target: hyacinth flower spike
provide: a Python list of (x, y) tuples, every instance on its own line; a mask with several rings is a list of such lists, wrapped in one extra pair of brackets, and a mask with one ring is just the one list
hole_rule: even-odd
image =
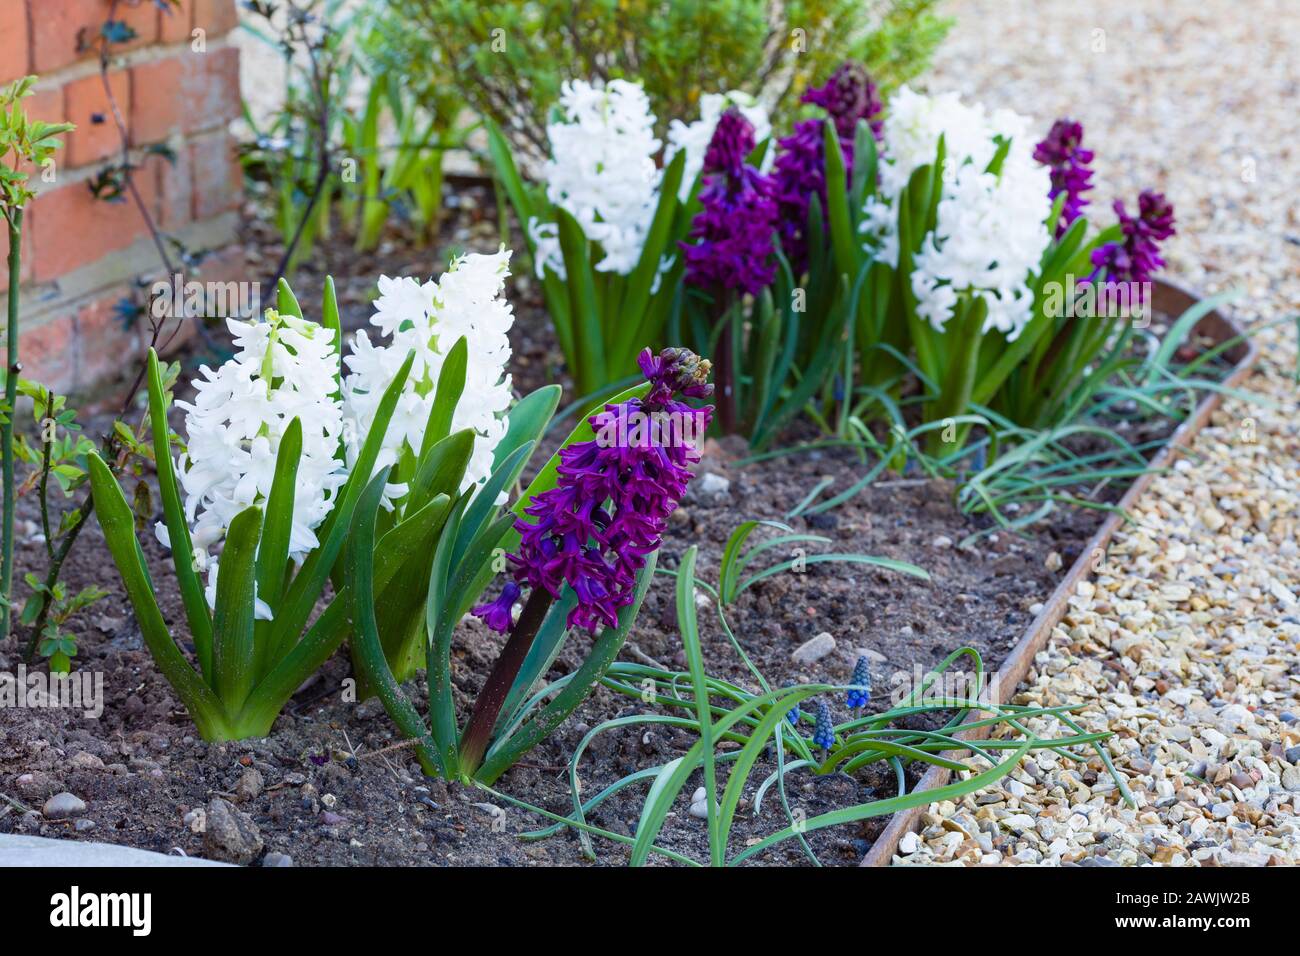
[[(280, 306), (261, 323), (231, 322), (237, 353), (216, 371), (205, 369), (186, 417), (189, 440), (183, 455), (173, 461), (166, 389), (157, 355), (149, 355), (148, 389), (155, 458), (165, 521), (155, 529), (160, 543), (169, 548), (195, 652), (191, 663), (162, 615), (135, 531), (135, 515), (110, 468), (97, 454), (88, 458), (95, 511), (150, 651), (206, 741), (266, 736), (285, 702), (347, 637), (349, 599), (344, 588), (319, 615), (315, 611), (344, 541), (414, 357), (408, 355), (382, 397), (352, 474), (344, 473), (339, 453), (342, 423), (338, 381), (339, 324), (331, 284), (327, 283), (323, 323), (305, 321), (286, 286), (280, 289)], [(374, 559), (373, 584), (381, 589), (397, 576), (407, 561), (430, 550), (451, 501), (444, 495), (417, 516), (390, 529)], [(224, 537), (219, 562), (210, 549)]]
[[(712, 407), (694, 408), (674, 398), (676, 394), (702, 399), (713, 391), (707, 380), (710, 363), (683, 349), (666, 349), (657, 356), (645, 349), (637, 360), (650, 385), (645, 395), (607, 406), (588, 420), (596, 437), (561, 450), (557, 485), (533, 498), (515, 525), (521, 543), (509, 556), (514, 579), (497, 599), (474, 607), (473, 613), (493, 628), (510, 636), (480, 694), (460, 744), (461, 771), (472, 774), (480, 764), (506, 698), (553, 603), (568, 589), (574, 597), (566, 614), (566, 627), (594, 631), (619, 625), (619, 611), (635, 602), (639, 574), (659, 547), (669, 514), (676, 508), (692, 476), (686, 465), (699, 460), (695, 443), (708, 427)], [(509, 610), (523, 585), (530, 591), (518, 621), (511, 623)]]

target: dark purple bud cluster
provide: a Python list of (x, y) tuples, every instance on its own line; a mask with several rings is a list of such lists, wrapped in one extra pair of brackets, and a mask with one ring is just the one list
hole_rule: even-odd
[(1150, 190), (1144, 190), (1139, 197), (1137, 217), (1129, 216), (1122, 201), (1116, 200), (1114, 207), (1124, 238), (1122, 242), (1106, 243), (1092, 253), (1093, 277), (1104, 271), (1106, 283), (1135, 283), (1140, 297), (1142, 287), (1166, 263), (1160, 254), (1160, 243), (1174, 235), (1174, 213), (1172, 205), (1163, 194)]
[(776, 272), (772, 240), (778, 215), (774, 181), (745, 162), (755, 145), (753, 125), (734, 107), (723, 114), (717, 125), (704, 161), (704, 184), (699, 195), (702, 208), (693, 221), (689, 241), (681, 243), (686, 265), (686, 281), (699, 288), (756, 294), (772, 283)]
[[(795, 124), (792, 135), (780, 140), (774, 172), (776, 198), (780, 204), (782, 245), (788, 258), (797, 271), (801, 271), (807, 260), (807, 239), (805, 235), (812, 195), (818, 195), (824, 211), (827, 200), (822, 119), (809, 119)], [(855, 131), (860, 120), (867, 120), (878, 141), (882, 134), (882, 123), (878, 118), (883, 108), (876, 89), (864, 68), (855, 63), (844, 63), (823, 86), (810, 89), (803, 94), (801, 101), (824, 108), (835, 125), (847, 170), (851, 177)]]
[(1034, 157), (1036, 161), (1050, 168), (1051, 180), (1050, 198), (1054, 201), (1062, 193), (1066, 197), (1062, 205), (1061, 218), (1056, 227), (1056, 235), (1059, 239), (1068, 228), (1081, 214), (1088, 201), (1081, 195), (1092, 188), (1090, 166), (1095, 154), (1082, 146), (1084, 131), (1080, 123), (1066, 119), (1058, 119), (1053, 125), (1047, 137), (1035, 147)]
[(636, 580), (649, 555), (659, 549), (669, 514), (677, 507), (693, 474), (686, 466), (700, 461), (696, 442), (702, 440), (713, 413), (712, 406), (692, 407), (674, 397), (708, 398), (710, 363), (685, 349), (665, 349), (656, 356), (647, 348), (637, 359), (651, 386), (645, 397), (607, 405), (588, 420), (597, 437), (561, 449), (557, 486), (534, 497), (516, 526), (522, 538), (516, 553), (509, 555), (514, 577), (497, 600), (475, 607), (472, 612), (495, 630), (505, 631), (511, 628), (510, 609), (524, 585), (558, 597), (567, 583), (578, 600), (567, 620), (568, 625), (593, 631), (617, 624), (617, 611), (633, 602)]

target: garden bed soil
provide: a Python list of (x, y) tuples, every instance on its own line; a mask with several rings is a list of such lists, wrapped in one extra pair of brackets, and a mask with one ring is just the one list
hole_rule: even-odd
[[(153, 663), (94, 521), (65, 565), (69, 592), (94, 583), (110, 593), (75, 622), (80, 638), (76, 669), (103, 675), (103, 714), (92, 720), (71, 709), (0, 708), (0, 831), (109, 842), (193, 856), (211, 855), (184, 817), (219, 796), (236, 802), (257, 827), (266, 853), (288, 854), (297, 865), (560, 865), (584, 862), (573, 831), (530, 843), (518, 835), (548, 822), (475, 789), (424, 778), (377, 701), (346, 702), (349, 657), (341, 651), (302, 687), (266, 739), (205, 744)], [(1100, 511), (1058, 509), (1027, 538), (995, 533), (964, 549), (956, 545), (989, 522), (957, 511), (950, 484), (909, 478), (879, 481), (838, 509), (790, 525), (831, 539), (816, 550), (865, 553), (918, 564), (932, 575), (929, 582), (858, 564), (813, 564), (769, 578), (743, 593), (727, 614), (737, 638), (773, 686), (805, 682), (846, 683), (859, 654), (869, 655), (876, 694), (870, 709), (884, 709), (899, 678), (926, 671), (958, 646), (976, 647), (990, 670), (1002, 663), (1101, 523)], [(671, 519), (660, 566), (674, 568), (689, 545), (699, 544), (698, 574), (715, 583), (722, 549), (733, 528), (749, 518), (782, 519), (824, 475), (842, 489), (861, 473), (850, 451), (824, 450), (742, 466), (743, 442), (708, 442), (691, 495)], [(555, 734), (499, 780), (498, 790), (560, 815), (572, 810), (567, 760), (589, 728), (612, 718), (656, 710), (600, 686)], [(589, 796), (628, 774), (674, 759), (693, 742), (684, 732), (634, 725), (598, 735), (579, 766), (583, 792)], [(648, 596), (621, 658), (684, 669), (672, 580), (661, 575)], [(895, 794), (893, 773), (826, 776), (797, 771), (787, 779), (791, 805), (808, 816)], [(559, 358), (533, 286), (516, 292), (515, 378), (522, 390), (558, 379)], [(471, 619), (456, 630), (452, 672), (464, 716), (501, 640)], [(361, 324), (375, 274), (427, 273), (400, 242), (360, 269), (337, 275), (347, 325)], [(880, 819), (819, 830), (806, 839), (824, 864), (856, 865), (886, 824)], [(688, 798), (700, 781), (694, 776), (657, 842), (699, 860), (709, 859), (703, 821), (688, 814)], [(705, 662), (710, 673), (754, 690), (753, 681), (707, 608), (700, 615)], [(140, 535), (166, 618), (184, 635), (183, 615), (167, 554), (150, 533)], [(19, 503), (16, 579), (45, 567), (37, 510), (30, 494)], [(590, 823), (627, 836), (634, 832), (646, 786), (636, 784), (589, 813)], [(787, 824), (779, 802), (767, 800), (762, 815), (737, 814), (730, 853)], [(47, 819), (38, 812), (49, 796), (69, 790), (86, 804), (84, 815), (68, 820)], [(822, 631), (835, 638), (835, 650), (814, 663), (799, 665), (790, 655)], [(797, 843), (786, 841), (754, 861), (773, 865), (807, 862)], [(581, 634), (570, 639), (551, 677), (572, 671), (589, 645)], [(627, 859), (626, 846), (596, 838), (597, 863), (618, 865)], [(14, 674), (20, 662), (19, 634), (0, 646), (0, 672)], [(320, 298), (310, 265), (295, 285), (305, 309)], [(744, 796), (772, 770), (771, 761), (761, 761)], [(407, 688), (423, 710), (422, 675)], [(317, 254), (351, 264), (341, 249)], [(774, 548), (771, 563), (797, 556)]]
[[(424, 779), (399, 742), (377, 702), (344, 703), (348, 658), (340, 653), (297, 695), (266, 740), (205, 745), (152, 662), (106, 552), (98, 525), (90, 525), (67, 563), (69, 589), (97, 583), (111, 592), (83, 616), (76, 669), (103, 674), (104, 712), (97, 721), (67, 709), (0, 709), (0, 792), (12, 800), (0, 831), (110, 841), (157, 851), (204, 855), (203, 839), (182, 824), (185, 813), (219, 795), (230, 795), (248, 767), (260, 771), (266, 790), (242, 806), (258, 826), (267, 851), (288, 853), (297, 864), (560, 864), (580, 862), (577, 840), (564, 835), (539, 842), (521, 842), (516, 835), (545, 821), (510, 807), (500, 822), (480, 805), (494, 802), (489, 795)], [(954, 510), (945, 484), (908, 482), (879, 484), (820, 520), (792, 524), (831, 538), (826, 550), (863, 552), (918, 563), (933, 576), (930, 583), (859, 565), (817, 564), (775, 576), (743, 593), (729, 616), (734, 632), (771, 683), (846, 682), (859, 653), (870, 652), (877, 698), (886, 698), (892, 674), (929, 669), (951, 649), (971, 644), (994, 666), (1003, 659), (1061, 573), (1047, 570), (1052, 551), (1069, 567), (1097, 522), (1090, 513), (1066, 513), (1029, 541), (1002, 535), (964, 552), (935, 539), (959, 540), (977, 527)], [(751, 517), (780, 519), (823, 473), (850, 479), (853, 461), (831, 454), (740, 469), (727, 443), (712, 445), (699, 470), (730, 481), (728, 493), (708, 502), (695, 495), (674, 516), (660, 559), (671, 568), (690, 544), (699, 542), (701, 577), (714, 581), (722, 547), (735, 525)], [(556, 813), (571, 809), (565, 764), (587, 728), (614, 717), (653, 710), (602, 687), (550, 739), (498, 782), (503, 792)], [(584, 792), (591, 794), (624, 775), (680, 755), (690, 739), (658, 729), (631, 728), (600, 735), (581, 765)], [(622, 657), (684, 668), (671, 578), (658, 578)], [(810, 815), (893, 793), (893, 779), (793, 776), (791, 801)], [(471, 620), (457, 630), (453, 675), (465, 705), (490, 666), (499, 638)], [(873, 822), (812, 833), (809, 841), (826, 863), (856, 864), (880, 827)], [(711, 673), (751, 688), (755, 685), (708, 611), (701, 615), (705, 659)], [(681, 806), (664, 831), (662, 845), (707, 860), (702, 824)], [(593, 824), (631, 834), (645, 788), (634, 787), (591, 814)], [(86, 802), (90, 828), (23, 815), (65, 789)], [(44, 567), (37, 517), (28, 498), (19, 516), (19, 572)], [(738, 815), (733, 849), (782, 825), (780, 805), (769, 801), (761, 818)], [(836, 651), (806, 668), (792, 663), (791, 651), (824, 630), (836, 638)], [(148, 535), (141, 536), (155, 582), (172, 581), (169, 555)], [(184, 622), (176, 590), (163, 585), (160, 598), (169, 623)], [(579, 635), (558, 661), (556, 674), (573, 669), (587, 644)], [(623, 847), (597, 839), (599, 861), (616, 864), (626, 859)], [(798, 862), (802, 855), (794, 843), (768, 853), (763, 862)], [(13, 639), (0, 652), (0, 671), (15, 672), (20, 655)]]

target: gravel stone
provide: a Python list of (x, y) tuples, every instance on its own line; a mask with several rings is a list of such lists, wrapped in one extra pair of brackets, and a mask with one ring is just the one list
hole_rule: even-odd
[[(1157, 475), (1089, 580), (1082, 583), (1013, 700), (1028, 706), (1082, 705), (1075, 718), (1086, 732), (1113, 731), (1103, 746), (1134, 796), (1138, 809), (1128, 807), (1098, 758), (1079, 764), (1041, 753), (996, 786), (930, 807), (922, 829), (900, 845), (895, 865), (1300, 865), (1300, 681), (1300, 614), (1294, 601), (1300, 574), (1300, 457), (1294, 324), (1283, 322), (1256, 335), (1261, 359), (1241, 389), (1272, 404), (1248, 403), (1229, 395), (1171, 470)], [(966, 98), (1031, 114), (1042, 131), (1059, 115), (1082, 121), (1100, 170), (1089, 210), (1104, 224), (1113, 198), (1130, 204), (1143, 187), (1163, 190), (1177, 208), (1178, 235), (1167, 244), (1167, 278), (1207, 295), (1235, 285), (1245, 291), (1228, 308), (1249, 327), (1288, 318), (1300, 300), (1300, 238), (1293, 213), (1293, 178), (1264, 174), (1300, 165), (1300, 112), (1277, 108), (1294, 95), (1293, 80), (1273, 65), (1300, 60), (1300, 32), (1277, 29), (1292, 13), (1285, 0), (1261, 0), (1244, 19), (1229, 0), (1204, 0), (1193, 8), (1142, 0), (1103, 0), (1087, 5), (1007, 5), (994, 0), (955, 0), (946, 8), (959, 24), (939, 52), (928, 89), (959, 89)], [(991, 851), (967, 842), (944, 825), (970, 813), (995, 835)], [(1030, 718), (1028, 728), (1039, 737), (1072, 733), (1054, 719)], [(1035, 820), (1038, 831), (1011, 826), (1020, 815)], [(1277, 242), (1277, 222), (1286, 222), (1290, 241)], [(1026, 785), (1026, 793), (1011, 793), (1011, 779)], [(1014, 42), (1013, 55), (989, 56)], [(988, 765), (971, 757), (973, 772)], [(1090, 46), (1105, 36), (1104, 52)]]

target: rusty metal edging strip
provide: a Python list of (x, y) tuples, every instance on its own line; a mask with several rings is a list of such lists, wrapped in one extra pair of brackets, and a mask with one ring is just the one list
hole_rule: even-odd
[[(1054, 627), (1064, 617), (1070, 597), (1075, 594), (1078, 584), (1088, 578), (1094, 566), (1093, 556), (1098, 550), (1104, 552), (1113, 535), (1159, 471), (1169, 466), (1178, 451), (1188, 446), (1221, 402), (1222, 393), (1214, 390), (1204, 398), (1191, 418), (1181, 424), (1151, 463), (1151, 469), (1135, 480), (1118, 503), (1121, 512), (1112, 512), (1100, 526), (998, 670), (989, 685), (999, 691), (1000, 703), (1006, 703), (1016, 692), (1037, 653), (1045, 646)], [(865, 867), (890, 866), (902, 836), (915, 829), (929, 804), (923, 804), (895, 814), (858, 865)], [(1243, 383), (1260, 354), (1254, 340), (1247, 338), (1228, 354), (1237, 351), (1241, 356), (1222, 385), (1231, 388)], [(1212, 311), (1202, 318), (1196, 329), (1222, 343), (1242, 334), (1240, 328), (1220, 311)], [(1155, 298), (1180, 303), (1175, 307), (1179, 313), (1197, 301), (1198, 297), (1168, 282), (1155, 282)], [(952, 775), (948, 769), (931, 765), (912, 792), (924, 792), (944, 786)], [(962, 734), (969, 739), (983, 739), (992, 729), (985, 727)], [(944, 754), (954, 758), (962, 752)]]

